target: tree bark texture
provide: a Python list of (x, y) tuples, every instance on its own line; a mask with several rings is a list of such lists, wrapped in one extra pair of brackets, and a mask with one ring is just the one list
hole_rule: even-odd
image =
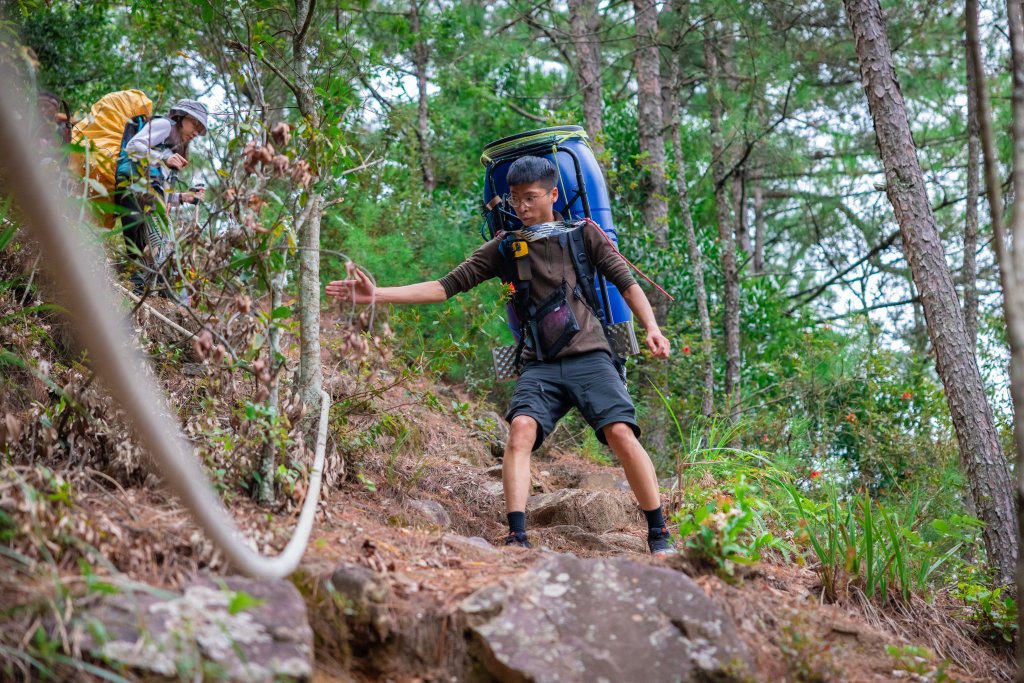
[(971, 59), (967, 58), (967, 95), (968, 105), (967, 122), (968, 144), (967, 173), (967, 190), (963, 247), (964, 251), (961, 275), (963, 291), (963, 310), (965, 326), (973, 349), (977, 348), (977, 332), (978, 300), (976, 257), (978, 237), (978, 204), (980, 168), (980, 148), (976, 77)]
[[(666, 165), (663, 129), (660, 62), (658, 43), (657, 6), (654, 0), (634, 0), (637, 48), (635, 62), (638, 93), (638, 137), (640, 150), (644, 158), (641, 185), (644, 197), (642, 212), (645, 224), (652, 231), (656, 247), (663, 249), (668, 247), (668, 217)], [(658, 296), (654, 308), (658, 324), (664, 324), (667, 314), (667, 301)]]
[[(980, 136), (982, 145), (986, 192), (991, 219), (993, 238), (1003, 293), (1003, 305), (1010, 347), (1010, 386), (1014, 409), (1014, 434), (1016, 450), (1017, 546), (1016, 586), (1018, 599), (1024, 592), (1024, 555), (1018, 551), (1024, 543), (1024, 418), (1024, 334), (1024, 271), (1014, 265), (1024, 260), (1024, 213), (1024, 198), (1019, 193), (1024, 184), (1024, 32), (1020, 6), (1013, 0), (1007, 2), (1013, 70), (1013, 131), (1014, 141), (1013, 178), (1015, 190), (1014, 222), (1012, 227), (1014, 239), (1014, 257), (1008, 254), (1002, 215), (1001, 181), (992, 120), (991, 106), (985, 81), (979, 36), (979, 0), (966, 0), (967, 53), (973, 67)], [(1024, 682), (1024, 639), (1017, 637), (1017, 682)], [(1018, 633), (1024, 633), (1024, 610), (1018, 610)]]
[[(305, 206), (296, 225), (299, 241), (300, 358), (299, 385), (304, 400), (311, 409), (308, 414), (315, 414), (319, 405), (322, 376), (320, 340), (320, 228), (323, 200), (319, 192), (313, 189), (308, 192)], [(294, 33), (292, 60), (295, 77), (295, 92), (300, 113), (313, 126), (319, 127), (320, 101), (309, 75), (309, 65), (306, 40), (316, 7), (316, 0), (295, 0), (296, 23), (300, 28)], [(317, 177), (313, 179), (312, 188), (321, 180)], [(320, 164), (312, 164), (316, 168), (320, 169)]]
[[(1010, 348), (1010, 385), (1014, 408), (1014, 431), (1016, 450), (1016, 480), (1018, 535), (1018, 550), (1024, 542), (1024, 438), (1024, 193), (1024, 86), (1024, 10), (1018, 0), (1007, 0), (1007, 6), (1013, 73), (1013, 176), (1014, 198), (1011, 229), (1012, 247), (1008, 243), (1002, 223), (993, 212), (993, 230), (1003, 292), (1003, 303)], [(994, 185), (994, 193), (990, 190), (989, 199), (1001, 201), (997, 179), (997, 167), (989, 108), (985, 92), (980, 49), (977, 39), (977, 3), (973, 0), (968, 4), (973, 10), (973, 41), (969, 38), (977, 76), (980, 115), (988, 121), (987, 130), (982, 130), (986, 155), (986, 179)], [(1024, 638), (1017, 637), (1017, 682), (1024, 683)], [(1018, 605), (1024, 582), (1024, 557), (1017, 556), (1016, 579)], [(1024, 625), (1024, 615), (1018, 609), (1018, 635)]]
[(596, 157), (603, 161), (605, 149), (603, 142), (603, 89), (599, 39), (597, 33), (600, 23), (596, 0), (569, 0), (570, 26), (575, 55), (573, 66), (577, 83), (582, 91), (584, 124), (590, 137), (591, 145)]
[(734, 420), (739, 418), (741, 405), (740, 392), (740, 330), (739, 301), (740, 291), (732, 212), (732, 198), (726, 175), (725, 158), (725, 148), (722, 129), (722, 105), (719, 89), (721, 84), (715, 45), (716, 29), (713, 22), (705, 27), (704, 52), (707, 75), (707, 87), (710, 116), (712, 171), (715, 187), (716, 215), (717, 219), (724, 285), (724, 321), (726, 348), (726, 367), (724, 385), (729, 414)]
[(318, 407), (322, 382), (320, 335), (320, 295), (321, 289), (319, 273), (320, 257), (320, 234), (323, 199), (318, 192), (310, 192), (307, 201), (307, 213), (299, 231), (300, 272), (299, 276), (300, 320), (300, 361), (299, 384), (306, 405)]
[[(273, 431), (265, 435), (259, 468), (260, 476), (257, 493), (257, 501), (263, 505), (272, 505), (275, 500), (275, 492), (274, 488), (277, 453), (277, 445)], [(277, 359), (279, 351), (279, 328), (275, 322), (271, 320), (267, 338), (268, 359), (267, 361), (271, 378), (267, 403), (271, 416), (277, 417), (280, 393), (280, 368)], [(271, 312), (282, 305), (282, 276), (277, 274), (271, 282)]]
[(743, 168), (737, 168), (733, 174), (731, 180), (734, 203), (734, 212), (736, 227), (736, 239), (739, 247), (745, 255), (749, 255), (752, 251), (749, 230), (747, 225), (745, 172)]
[(429, 62), (429, 46), (421, 28), (419, 0), (413, 0), (410, 4), (410, 26), (413, 33), (416, 37), (416, 41), (413, 47), (413, 61), (416, 73), (418, 96), (418, 104), (416, 133), (419, 146), (421, 171), (424, 188), (427, 194), (432, 193), (436, 186), (430, 147), (430, 134), (427, 84), (428, 86), (427, 70)]
[(983, 533), (989, 559), (1000, 581), (1012, 582), (1016, 563), (1017, 523), (1008, 467), (998, 441), (992, 415), (944, 253), (918, 161), (903, 97), (898, 84), (879, 0), (843, 0), (854, 36), (864, 89), (872, 118), (886, 178), (887, 194), (900, 227), (906, 257), (921, 298), (929, 334), (935, 352), (937, 370), (944, 387), (959, 446), (961, 462), (985, 527)]
[(764, 268), (765, 229), (766, 225), (764, 210), (764, 191), (762, 181), (758, 178), (754, 180), (753, 195), (754, 221), (754, 248), (752, 266), (752, 275), (762, 275)]

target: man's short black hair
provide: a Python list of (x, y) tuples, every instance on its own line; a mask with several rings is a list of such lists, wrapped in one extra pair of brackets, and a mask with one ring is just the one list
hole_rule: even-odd
[(39, 90), (37, 93), (37, 99), (45, 99), (53, 102), (59, 106), (60, 102), (59, 98), (56, 94), (51, 91), (47, 90)]
[(513, 162), (509, 168), (506, 179), (509, 186), (516, 185), (525, 185), (536, 183), (549, 190), (557, 185), (558, 173), (553, 164), (545, 158), (533, 156), (523, 156)]

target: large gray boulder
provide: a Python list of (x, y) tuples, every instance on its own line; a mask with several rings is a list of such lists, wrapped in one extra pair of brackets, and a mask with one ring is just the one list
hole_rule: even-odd
[(442, 553), (447, 554), (465, 555), (472, 559), (491, 559), (501, 554), (500, 550), (483, 538), (477, 536), (473, 537), (467, 537), (452, 533), (445, 533), (439, 541)]
[(647, 554), (649, 552), (645, 538), (635, 534), (616, 532), (609, 532), (598, 534), (586, 531), (577, 526), (565, 525), (537, 529), (543, 534), (555, 534), (570, 542), (588, 549), (603, 552), (627, 551)]
[(441, 504), (436, 501), (427, 499), (412, 499), (406, 502), (407, 508), (428, 523), (443, 530), (450, 528), (451, 524), (451, 519), (446, 509)]
[(472, 636), (471, 651), (490, 675), (505, 682), (567, 683), (637, 681), (648, 683), (727, 682), (745, 680), (749, 670), (748, 654), (732, 620), (689, 577), (670, 569), (638, 563), (625, 558), (582, 559), (561, 554), (512, 579), (480, 589), (459, 604)]
[(109, 596), (84, 614), (85, 649), (98, 658), (120, 663), (144, 672), (177, 679), (208, 676), (217, 680), (263, 682), (312, 678), (313, 671), (313, 633), (307, 618), (306, 605), (295, 586), (287, 581), (259, 581), (236, 576), (214, 579), (202, 576), (184, 588), (184, 592), (171, 592), (154, 589), (128, 591)]
[(576, 488), (592, 491), (631, 491), (630, 487), (627, 481), (624, 477), (608, 471), (601, 471), (586, 474), (582, 476), (579, 483)]
[(528, 521), (531, 527), (568, 525), (580, 527), (586, 531), (598, 534), (639, 524), (642, 518), (635, 500), (631, 494), (603, 490), (599, 491), (587, 491), (576, 489), (563, 489), (554, 492), (536, 495), (529, 498), (527, 509)]

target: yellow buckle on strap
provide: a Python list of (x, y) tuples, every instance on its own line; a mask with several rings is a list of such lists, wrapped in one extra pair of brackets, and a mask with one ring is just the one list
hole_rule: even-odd
[(520, 258), (525, 257), (528, 253), (528, 243), (525, 241), (513, 241), (511, 247), (512, 245), (512, 253), (515, 258)]

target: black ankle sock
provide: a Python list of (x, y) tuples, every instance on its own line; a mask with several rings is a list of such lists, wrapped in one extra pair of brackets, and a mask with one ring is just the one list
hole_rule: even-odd
[(515, 533), (525, 533), (526, 529), (525, 522), (525, 512), (508, 512), (507, 516), (510, 532)]
[(649, 529), (660, 529), (665, 527), (666, 525), (663, 513), (663, 509), (660, 505), (658, 508), (651, 510), (643, 510), (643, 513), (647, 521)]

